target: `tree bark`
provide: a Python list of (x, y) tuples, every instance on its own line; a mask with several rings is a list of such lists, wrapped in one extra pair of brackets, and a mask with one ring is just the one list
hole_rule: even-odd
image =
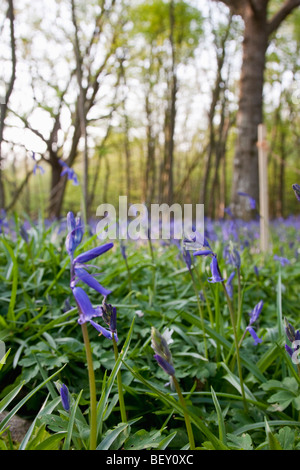
[(264, 74), (267, 48), (272, 35), (291, 12), (300, 5), (300, 0), (286, 0), (279, 8), (272, 18), (268, 20), (268, 8), (269, 0), (212, 0), (222, 2), (230, 8), (232, 14), (239, 15), (244, 19), (243, 58), (240, 83), (239, 106), (237, 118), (237, 140), (234, 161), (232, 189), (232, 211), (236, 217), (248, 218), (253, 214), (249, 213), (246, 199), (238, 196), (239, 191), (246, 192), (257, 201), (259, 200), (258, 168), (257, 137), (257, 127), (263, 120), (263, 96)]
[(8, 102), (12, 93), (16, 77), (16, 66), (17, 62), (16, 53), (16, 45), (15, 36), (14, 21), (15, 21), (13, 0), (8, 0), (8, 4), (7, 17), (10, 23), (10, 35), (11, 57), (11, 65), (12, 63), (11, 75), (7, 90), (4, 99), (4, 103), (0, 103), (0, 208), (3, 209), (5, 208), (5, 194), (3, 178), (3, 171), (2, 164), (3, 158), (2, 151), (2, 147), (4, 128), (8, 107)]
[(244, 28), (243, 55), (243, 59), (241, 73), (240, 84), (239, 107), (237, 115), (237, 138), (234, 162), (232, 193), (232, 212), (238, 217), (244, 218), (250, 215), (247, 204), (246, 198), (239, 197), (238, 192), (246, 192), (258, 202), (259, 190), (257, 141), (257, 130), (258, 126), (263, 120), (263, 92), (265, 61), (265, 56), (268, 43), (268, 38), (266, 24), (266, 11), (258, 17), (250, 8), (244, 15), (245, 30)]

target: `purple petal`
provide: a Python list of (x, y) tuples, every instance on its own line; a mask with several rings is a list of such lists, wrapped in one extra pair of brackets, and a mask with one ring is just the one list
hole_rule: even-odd
[(197, 251), (193, 253), (193, 256), (204, 256), (213, 255), (214, 253), (210, 250), (199, 250), (201, 251)]
[(161, 356), (157, 354), (155, 354), (154, 357), (157, 361), (160, 367), (169, 375), (173, 376), (175, 375), (175, 371), (174, 367), (170, 364)]
[(112, 291), (106, 289), (90, 274), (82, 268), (76, 268), (75, 266), (75, 275), (82, 281), (93, 289), (95, 290), (105, 297), (107, 297), (111, 292)]
[(207, 280), (212, 283), (221, 282), (225, 280), (221, 277), (221, 276), (216, 256), (215, 255), (212, 259), (210, 266), (212, 277)]
[(74, 231), (76, 227), (76, 223), (75, 218), (73, 212), (68, 212), (67, 217), (67, 222), (68, 232)]
[(292, 348), (286, 344), (285, 343), (285, 348), (288, 353), (290, 356), (291, 358), (294, 352)]
[(63, 408), (67, 411), (69, 411), (70, 407), (69, 396), (69, 392), (67, 386), (64, 384), (63, 384), (60, 390), (60, 394), (62, 402)]
[[(91, 325), (101, 334), (108, 339), (112, 340), (112, 332), (104, 328), (100, 325), (96, 323), (92, 320), (90, 320)], [(116, 333), (114, 333), (114, 337), (117, 342), (118, 340), (118, 338)]]
[(102, 245), (92, 249), (82, 254), (81, 254), (75, 258), (74, 263), (84, 263), (96, 258), (106, 252), (113, 247), (113, 243), (109, 243)]
[(258, 337), (256, 333), (252, 327), (249, 326), (245, 329), (248, 330), (254, 340), (254, 344), (255, 346), (260, 343), (262, 343), (262, 339)]
[(99, 310), (98, 309), (94, 309), (87, 294), (86, 293), (81, 287), (74, 287), (72, 290), (74, 296), (79, 309), (80, 317), (78, 321), (80, 324), (85, 323), (95, 316), (99, 316), (100, 314)]
[(250, 316), (250, 325), (252, 325), (258, 318), (262, 310), (263, 306), (263, 301), (261, 300), (254, 308), (251, 313)]

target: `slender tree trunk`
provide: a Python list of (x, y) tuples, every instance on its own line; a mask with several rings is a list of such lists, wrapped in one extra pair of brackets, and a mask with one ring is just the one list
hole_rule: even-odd
[(173, 177), (174, 143), (174, 139), (176, 116), (177, 83), (175, 48), (174, 37), (175, 24), (174, 7), (174, 0), (170, 0), (170, 11), (169, 15), (170, 21), (170, 35), (169, 39), (171, 50), (171, 67), (169, 73), (169, 78), (168, 83), (169, 93), (165, 118), (165, 136), (164, 159), (164, 165), (162, 177), (162, 182), (163, 186), (162, 191), (163, 202), (171, 205), (173, 200), (173, 188), (174, 184)]
[(16, 47), (15, 34), (14, 23), (15, 19), (14, 12), (14, 5), (13, 0), (8, 0), (8, 4), (7, 17), (10, 23), (10, 36), (11, 58), (11, 75), (7, 90), (4, 98), (4, 102), (0, 104), (0, 208), (3, 209), (5, 208), (5, 192), (3, 178), (3, 169), (2, 164), (3, 160), (2, 149), (2, 145), (4, 129), (5, 121), (6, 116), (8, 107), (8, 102), (12, 93), (16, 77), (16, 66), (17, 62), (16, 53)]
[(232, 209), (234, 214), (239, 217), (245, 217), (247, 214), (246, 198), (239, 197), (237, 193), (240, 191), (247, 193), (257, 201), (259, 197), (258, 164), (258, 154), (256, 145), (257, 139), (257, 131), (258, 125), (263, 121), (262, 110), (262, 98), (264, 78), (265, 60), (265, 56), (268, 43), (268, 38), (266, 26), (266, 17), (258, 17), (251, 13), (244, 17), (245, 27), (243, 47), (243, 63), (241, 72), (240, 87), (239, 108), (237, 116), (237, 122), (238, 132), (234, 163), (232, 194)]

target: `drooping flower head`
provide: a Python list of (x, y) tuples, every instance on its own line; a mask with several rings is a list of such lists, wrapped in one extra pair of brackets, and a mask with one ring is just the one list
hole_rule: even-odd
[(72, 291), (79, 311), (79, 316), (78, 323), (83, 324), (88, 322), (101, 334), (108, 339), (112, 340), (114, 334), (116, 342), (118, 339), (115, 331), (113, 332), (104, 328), (93, 320), (94, 317), (102, 317), (103, 312), (101, 306), (93, 307), (89, 298), (85, 291), (80, 287), (74, 287)]
[(224, 280), (221, 275), (216, 255), (214, 255), (211, 262), (210, 267), (212, 276), (207, 280), (211, 283), (223, 282)]
[(165, 337), (158, 332), (153, 326), (151, 332), (151, 345), (155, 353), (154, 357), (158, 363), (161, 368), (171, 377), (175, 375), (175, 370), (173, 364), (172, 356), (168, 346), (168, 343)]
[(211, 273), (212, 275), (208, 280), (210, 283), (223, 282), (224, 280), (221, 275), (217, 259), (217, 255), (210, 249), (206, 249), (204, 250), (197, 251), (192, 255), (197, 256), (210, 256), (212, 259), (210, 265)]

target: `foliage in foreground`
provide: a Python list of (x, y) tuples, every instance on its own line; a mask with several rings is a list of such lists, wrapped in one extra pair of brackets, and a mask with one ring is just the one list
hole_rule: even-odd
[[(87, 323), (91, 346), (97, 396), (97, 449), (188, 449), (192, 445), (186, 420), (190, 421), (196, 449), (300, 449), (298, 420), (300, 405), (300, 380), (297, 370), (285, 348), (287, 342), (284, 317), (297, 329), (299, 324), (298, 308), (300, 267), (298, 260), (299, 232), (299, 219), (292, 219), (274, 222), (272, 229), (272, 251), (264, 256), (258, 250), (258, 226), (256, 222), (247, 224), (232, 220), (206, 223), (206, 237), (218, 261), (220, 273), (225, 282), (231, 279), (233, 312), (235, 316), (242, 375), (239, 374), (230, 307), (221, 282), (211, 282), (210, 261), (206, 256), (191, 256), (192, 263), (176, 242), (155, 244), (129, 242), (123, 247), (117, 241), (108, 253), (92, 262), (99, 266), (101, 286), (112, 291), (107, 299), (117, 309), (118, 355), (114, 353), (112, 342)], [(0, 448), (39, 449), (90, 449), (90, 394), (86, 354), (78, 319), (78, 309), (70, 287), (70, 260), (65, 248), (66, 222), (33, 224), (16, 218), (11, 225), (2, 224), (0, 260), (1, 277), (0, 336), (6, 347), (6, 356), (1, 365), (0, 376), (1, 384), (0, 411), (9, 411), (0, 425)], [(166, 332), (173, 365), (182, 394), (182, 401), (163, 367), (158, 367), (151, 341), (152, 327), (161, 334)], [(12, 443), (9, 433), (10, 420), (17, 413), (29, 419), (32, 425), (21, 443)], [(77, 250), (77, 256), (101, 244), (91, 228), (91, 234), (86, 234)], [(258, 340), (254, 341), (247, 327), (254, 308), (261, 300), (264, 304), (254, 326)], [(92, 289), (86, 289), (93, 306), (102, 305), (102, 296)], [(123, 393), (127, 420), (121, 417), (120, 393)], [(237, 250), (241, 259), (239, 277), (235, 258), (230, 256)], [(63, 386), (67, 387), (68, 407), (60, 393)]]

